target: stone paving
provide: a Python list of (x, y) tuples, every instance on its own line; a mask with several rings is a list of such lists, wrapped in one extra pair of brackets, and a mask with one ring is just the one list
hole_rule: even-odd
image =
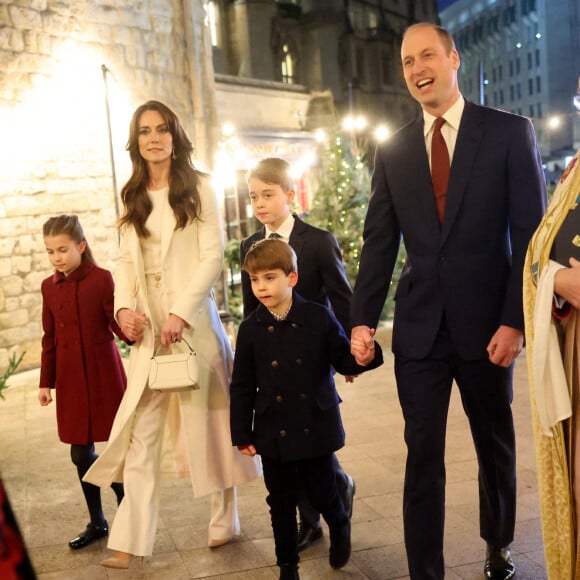
[[(0, 471), (22, 530), (39, 580), (79, 580), (135, 578), (178, 580), (209, 578), (224, 580), (269, 580), (278, 578), (263, 480), (239, 488), (239, 506), (242, 534), (232, 543), (214, 550), (206, 548), (209, 505), (205, 498), (194, 499), (187, 480), (163, 480), (160, 519), (153, 555), (145, 559), (142, 569), (135, 560), (129, 571), (106, 570), (98, 562), (110, 554), (103, 539), (80, 551), (69, 550), (67, 542), (86, 526), (88, 517), (74, 468), (69, 458), (69, 447), (57, 439), (54, 405), (42, 409), (36, 398), (38, 370), (12, 376), (4, 401), (0, 400)], [(401, 507), (405, 454), (402, 419), (395, 391), (392, 356), (386, 347), (385, 365), (347, 385), (340, 376), (337, 383), (344, 402), (341, 408), (347, 433), (347, 446), (338, 453), (343, 467), (354, 477), (357, 486), (352, 525), (353, 555), (348, 565), (340, 571), (332, 570), (327, 562), (328, 538), (326, 527), (323, 539), (303, 553), (299, 571), (302, 580), (350, 579), (390, 580), (408, 577), (403, 538)], [(481, 580), (485, 546), (478, 533), (477, 467), (472, 442), (456, 388), (449, 413), (447, 446), (447, 508), (445, 544), (446, 579)], [(540, 526), (536, 476), (524, 353), (516, 365), (514, 409), (518, 448), (518, 502), (516, 538), (512, 546), (517, 569), (517, 580), (541, 580), (546, 578)], [(111, 522), (115, 512), (114, 493), (103, 493), (106, 516)]]

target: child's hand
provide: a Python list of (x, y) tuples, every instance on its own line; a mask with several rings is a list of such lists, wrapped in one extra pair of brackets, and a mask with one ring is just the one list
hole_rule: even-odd
[(41, 405), (42, 406), (46, 406), (52, 402), (51, 392), (51, 388), (40, 388), (39, 391), (38, 395), (38, 399)]
[(355, 358), (357, 363), (362, 366), (366, 366), (371, 363), (374, 358), (375, 354), (374, 336), (376, 331), (366, 326), (357, 326), (352, 329), (351, 336), (351, 353)]
[(353, 383), (354, 381), (359, 375), (344, 375), (345, 381), (347, 383)]
[(246, 455), (252, 457), (256, 455), (256, 450), (254, 446), (250, 444), (251, 445), (238, 445), (237, 447), (240, 453), (244, 455)]

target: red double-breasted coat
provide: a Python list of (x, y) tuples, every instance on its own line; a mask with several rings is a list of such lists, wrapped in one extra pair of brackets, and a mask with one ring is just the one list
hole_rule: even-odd
[(107, 441), (114, 418), (126, 387), (126, 376), (113, 333), (126, 340), (113, 317), (114, 282), (110, 272), (97, 266), (89, 260), (83, 260), (80, 266), (67, 276), (57, 272), (42, 282), (43, 311), (42, 315), (43, 329), (40, 382), (40, 388), (56, 388), (57, 425), (60, 439), (66, 443), (84, 445), (97, 441)]

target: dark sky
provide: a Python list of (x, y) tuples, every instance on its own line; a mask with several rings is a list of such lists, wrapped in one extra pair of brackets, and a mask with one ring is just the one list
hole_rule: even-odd
[(439, 11), (440, 11), (452, 4), (457, 0), (437, 0), (438, 7)]

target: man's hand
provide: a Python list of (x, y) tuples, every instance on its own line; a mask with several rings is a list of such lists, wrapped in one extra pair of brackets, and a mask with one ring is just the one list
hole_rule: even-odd
[(554, 289), (556, 293), (567, 301), (575, 308), (580, 308), (580, 261), (570, 257), (570, 267), (561, 269), (556, 272), (554, 280)]
[(122, 331), (129, 340), (136, 342), (140, 341), (143, 337), (144, 333), (144, 327), (150, 325), (148, 318), (144, 313), (140, 313), (134, 310), (127, 308), (122, 308), (117, 313), (117, 319)]
[(370, 364), (374, 358), (375, 354), (375, 346), (374, 341), (375, 329), (371, 329), (367, 326), (359, 326), (353, 327), (351, 333), (351, 353), (355, 358), (356, 362), (361, 366), (366, 366)]
[(523, 331), (505, 325), (501, 325), (493, 336), (488, 345), (487, 350), (490, 362), (501, 367), (508, 367), (521, 352), (523, 345)]

